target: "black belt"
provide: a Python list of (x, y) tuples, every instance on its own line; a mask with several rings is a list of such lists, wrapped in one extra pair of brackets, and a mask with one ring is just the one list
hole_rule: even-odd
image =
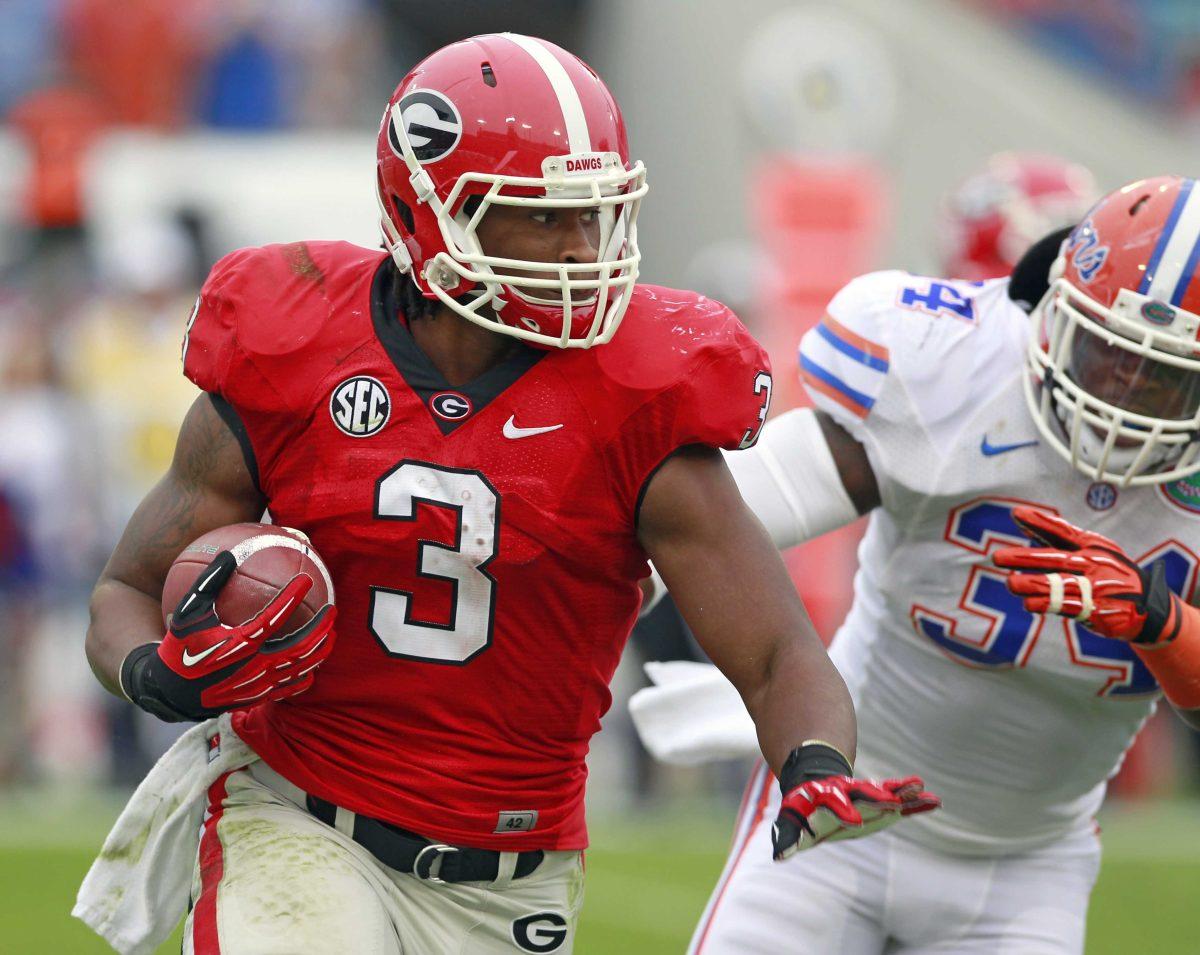
[[(386, 866), (432, 883), (453, 883), (473, 881), (493, 881), (498, 877), (501, 852), (494, 850), (451, 846), (430, 841), (417, 834), (371, 817), (355, 814), (351, 838), (370, 852)], [(331, 827), (335, 825), (337, 806), (311, 794), (306, 797), (307, 807), (311, 814)], [(519, 852), (513, 878), (521, 878), (535, 871), (545, 857), (542, 849)]]

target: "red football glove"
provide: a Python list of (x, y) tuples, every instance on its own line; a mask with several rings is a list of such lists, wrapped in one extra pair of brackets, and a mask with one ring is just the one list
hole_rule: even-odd
[(850, 765), (842, 753), (831, 745), (811, 739), (791, 753), (780, 774), (783, 799), (772, 833), (774, 859), (778, 861), (822, 842), (863, 836), (892, 824), (902, 817), (936, 809), (941, 804), (938, 797), (924, 790), (922, 780), (915, 776), (878, 782), (852, 778)]
[(902, 817), (934, 810), (940, 806), (940, 798), (924, 789), (923, 781), (917, 776), (880, 781), (861, 780), (845, 776), (833, 776), (805, 782), (785, 793), (779, 815), (773, 827), (773, 852), (776, 862), (822, 842), (864, 836), (893, 824)]
[(1163, 563), (1155, 562), (1147, 569), (1139, 568), (1116, 543), (1099, 534), (1076, 527), (1060, 517), (1034, 508), (1021, 506), (1014, 509), (1013, 518), (1023, 532), (1041, 547), (1004, 547), (992, 554), (995, 565), (1012, 570), (1005, 581), (1010, 591), (1024, 598), (1025, 608), (1039, 614), (1051, 613), (1078, 620), (1100, 635), (1137, 644), (1154, 644), (1174, 636), (1181, 615), (1177, 597), (1167, 588)]
[(165, 721), (202, 720), (223, 712), (267, 700), (280, 700), (302, 693), (312, 685), (315, 669), (327, 658), (333, 647), (336, 609), (327, 603), (308, 623), (291, 633), (279, 635), (280, 628), (313, 585), (304, 573), (292, 578), (255, 617), (238, 626), (228, 626), (219, 620), (215, 607), (216, 595), (237, 567), (232, 553), (224, 551), (206, 568), (176, 608), (163, 641), (134, 648), (121, 666), (121, 686), (132, 701)]

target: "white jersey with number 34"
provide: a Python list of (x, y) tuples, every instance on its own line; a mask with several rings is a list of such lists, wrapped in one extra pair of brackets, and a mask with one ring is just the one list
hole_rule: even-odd
[(944, 810), (907, 821), (903, 835), (944, 851), (972, 854), (1012, 853), (1045, 844), (1090, 824), (1111, 774), (1159, 696), (1157, 683), (1127, 646), (1056, 617), (1030, 615), (1007, 589), (988, 556), (997, 546), (1026, 542), (1012, 521), (1012, 507), (1028, 502), (1113, 538), (1141, 563), (1162, 560), (1172, 589), (1193, 599), (1200, 553), (1200, 480), (1123, 490), (1090, 481), (1040, 441), (1021, 391), (1029, 320), (1007, 297), (1006, 281), (975, 283), (936, 280), (890, 270), (858, 278), (835, 296), (823, 321), (805, 336), (800, 349), (801, 374), (812, 399), (864, 445), (880, 486), (882, 506), (872, 513), (860, 551), (854, 603), (831, 651), (854, 696), (859, 716), (858, 775), (884, 776), (918, 771), (944, 801)]

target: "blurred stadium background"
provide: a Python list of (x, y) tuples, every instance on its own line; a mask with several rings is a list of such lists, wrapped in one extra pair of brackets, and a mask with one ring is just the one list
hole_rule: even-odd
[[(232, 247), (299, 238), (339, 238), (376, 245), (372, 143), (382, 103), (421, 55), (462, 35), (506, 29), (538, 34), (578, 52), (602, 73), (624, 107), (635, 155), (647, 162), (652, 190), (642, 217), (645, 280), (697, 288), (732, 304), (771, 348), (781, 383), (776, 410), (801, 400), (791, 372), (794, 345), (831, 293), (852, 275), (885, 265), (926, 272), (938, 269), (942, 196), (997, 150), (1053, 152), (1089, 166), (1104, 191), (1129, 179), (1168, 172), (1193, 174), (1200, 135), (1200, 5), (1193, 0), (653, 0), (454, 0), (3, 0), (0, 4), (0, 510), (0, 884), (0, 953), (102, 952), (105, 947), (66, 915), (76, 887), (125, 794), (172, 739), (173, 730), (105, 696), (90, 675), (82, 650), (87, 593), (131, 508), (166, 465), (192, 387), (179, 375), (178, 345), (193, 296), (210, 263)], [(745, 765), (667, 772), (643, 757), (624, 713), (624, 699), (641, 684), (640, 661), (696, 652), (667, 605), (639, 633), (618, 676), (617, 701), (593, 750), (588, 898), (578, 952), (681, 952), (721, 866)], [(1106, 860), (1092, 910), (1089, 952), (1195, 952), (1200, 862), (1196, 739), (1163, 713), (1150, 722), (1116, 784), (1104, 819)], [(854, 532), (787, 555), (822, 633), (832, 635), (849, 594)]]

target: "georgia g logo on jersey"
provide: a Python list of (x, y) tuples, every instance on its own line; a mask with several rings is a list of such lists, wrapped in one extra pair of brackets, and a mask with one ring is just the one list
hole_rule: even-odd
[(370, 376), (355, 376), (342, 382), (334, 388), (330, 400), (330, 414), (337, 427), (344, 433), (353, 437), (367, 437), (375, 434), (383, 428), (390, 416), (390, 397), (386, 389), (378, 379)]
[[(418, 89), (410, 92), (402, 97), (398, 105), (406, 136), (416, 158), (422, 165), (434, 162), (444, 158), (456, 148), (462, 136), (462, 120), (454, 104), (442, 93), (431, 90)], [(397, 156), (403, 157), (394, 123), (389, 119), (389, 143)]]

